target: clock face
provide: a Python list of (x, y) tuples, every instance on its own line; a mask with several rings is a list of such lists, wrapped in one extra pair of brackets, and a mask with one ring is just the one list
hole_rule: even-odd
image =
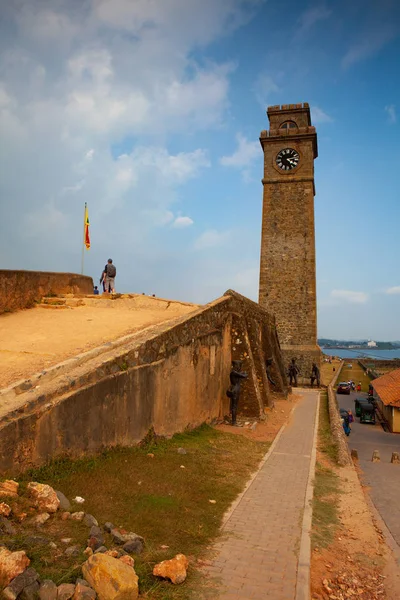
[(276, 163), (280, 169), (287, 171), (297, 167), (300, 158), (299, 154), (295, 149), (287, 148), (280, 151), (277, 155), (276, 159)]

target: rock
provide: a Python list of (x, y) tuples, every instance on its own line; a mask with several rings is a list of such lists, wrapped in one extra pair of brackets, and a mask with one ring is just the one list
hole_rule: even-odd
[(74, 538), (62, 538), (60, 541), (65, 544), (69, 544), (72, 540)]
[(7, 504), (3, 502), (1, 502), (0, 505), (0, 516), (4, 516), (7, 517), (10, 515), (11, 511), (11, 507)]
[(380, 454), (378, 450), (374, 450), (373, 453), (372, 458), (372, 462), (380, 462)]
[(90, 587), (89, 583), (84, 579), (80, 578), (77, 578), (76, 581), (76, 585), (81, 584), (83, 586)]
[(85, 499), (79, 496), (77, 496), (72, 500), (75, 502), (79, 504), (83, 504), (85, 501)]
[(106, 522), (104, 525), (104, 530), (108, 533), (112, 533), (110, 532), (114, 529), (114, 525), (110, 522)]
[(24, 572), (20, 574), (12, 580), (10, 584), (3, 590), (2, 599), (7, 600), (16, 600), (19, 595), (23, 589), (35, 583), (39, 577), (38, 573), (32, 568), (27, 568)]
[(32, 524), (39, 526), (43, 525), (50, 517), (50, 514), (45, 512), (38, 515), (32, 519)]
[(71, 507), (71, 503), (70, 502), (65, 495), (61, 492), (56, 490), (55, 492), (58, 498), (60, 503), (59, 505), (62, 510), (66, 511), (70, 511)]
[(92, 555), (93, 555), (93, 550), (89, 546), (87, 547), (86, 548), (83, 553), (88, 557)]
[(154, 456), (154, 453), (149, 453), (146, 455), (150, 458), (154, 458), (155, 454)]
[(18, 600), (36, 600), (38, 596), (38, 592), (41, 585), (37, 582), (34, 583), (24, 588), (19, 597)]
[(67, 520), (71, 517), (71, 513), (68, 511), (64, 512), (63, 513), (61, 517), (63, 521)]
[(65, 583), (60, 585), (59, 585), (57, 589), (57, 600), (69, 600), (73, 597), (75, 590), (75, 584), (71, 584)]
[(134, 567), (134, 559), (128, 555), (124, 555), (120, 557), (119, 556), (119, 560), (124, 563), (131, 567)]
[(121, 555), (120, 554), (119, 551), (115, 550), (108, 550), (103, 554), (105, 554), (112, 557), (117, 558)]
[(40, 600), (57, 600), (57, 587), (55, 583), (53, 581), (49, 580), (44, 580), (41, 584), (39, 589), (38, 596)]
[(86, 586), (81, 584), (77, 584), (75, 590), (72, 600), (91, 600), (96, 598), (96, 594), (95, 590), (94, 590), (88, 586)]
[(115, 528), (113, 529), (112, 529), (110, 533), (111, 533), (114, 543), (121, 545), (122, 545), (127, 541), (125, 538), (124, 534), (120, 533), (121, 532), (117, 529)]
[(187, 450), (183, 448), (179, 447), (181, 448), (178, 448), (177, 452), (179, 453), (177, 454), (181, 454), (183, 455), (187, 454)]
[(23, 573), (30, 563), (30, 559), (26, 555), (25, 551), (10, 552), (6, 547), (0, 547), (0, 580), (2, 583), (3, 587), (8, 586), (11, 581), (19, 575)]
[(153, 575), (161, 577), (170, 579), (172, 583), (177, 584), (183, 583), (186, 578), (186, 572), (189, 563), (185, 555), (181, 554), (177, 554), (173, 559), (163, 561), (155, 566), (153, 570)]
[(10, 522), (5, 518), (1, 516), (0, 517), (0, 531), (1, 531), (8, 535), (14, 535), (16, 534), (16, 530)]
[(69, 547), (64, 551), (64, 554), (67, 556), (78, 556), (81, 552), (81, 547), (78, 545), (74, 545)]
[(128, 541), (123, 545), (123, 550), (124, 548), (125, 552), (139, 554), (143, 551), (144, 544), (144, 540), (141, 536), (136, 536), (136, 538)]
[(53, 542), (50, 542), (49, 545), (52, 549), (57, 549), (57, 544)]
[(70, 515), (70, 518), (77, 521), (82, 521), (84, 517), (85, 513), (82, 511), (78, 512), (75, 512)]
[(391, 463), (394, 464), (400, 464), (400, 457), (398, 452), (392, 452)]
[(103, 545), (101, 546), (100, 547), (96, 549), (94, 553), (103, 553), (108, 551), (106, 550), (108, 550), (106, 546)]
[(87, 513), (86, 513), (83, 519), (83, 521), (88, 527), (97, 526), (98, 526), (98, 521), (91, 515)]
[(41, 510), (50, 513), (54, 513), (58, 510), (60, 503), (56, 493), (52, 487), (46, 484), (42, 484), (35, 482), (30, 482), (27, 487), (27, 490), (30, 496), (34, 498), (36, 506)]
[(19, 484), (16, 482), (12, 480), (7, 480), (3, 482), (0, 482), (0, 497), (14, 497), (18, 496), (18, 492)]
[(95, 554), (86, 561), (82, 567), (82, 571), (85, 578), (98, 594), (99, 600), (136, 600), (138, 596), (138, 578), (133, 568), (114, 558), (105, 554)]
[(98, 548), (102, 546), (104, 543), (104, 537), (102, 533), (102, 531), (98, 526), (94, 525), (91, 528), (88, 541), (88, 546), (94, 551)]

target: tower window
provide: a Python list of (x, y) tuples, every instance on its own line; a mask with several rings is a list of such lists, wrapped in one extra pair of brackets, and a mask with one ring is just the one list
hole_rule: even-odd
[(296, 122), (288, 120), (290, 121), (286, 121), (280, 125), (280, 129), (284, 129), (287, 130), (292, 129), (297, 129), (297, 127)]

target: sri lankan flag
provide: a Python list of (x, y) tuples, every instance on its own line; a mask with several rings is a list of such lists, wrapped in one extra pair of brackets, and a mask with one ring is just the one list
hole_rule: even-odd
[(87, 250), (91, 249), (90, 248), (90, 242), (89, 225), (89, 221), (87, 204), (85, 203), (84, 224), (84, 243)]

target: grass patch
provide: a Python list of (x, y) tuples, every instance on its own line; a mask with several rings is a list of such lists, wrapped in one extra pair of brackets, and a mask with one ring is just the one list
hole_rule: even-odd
[(338, 511), (340, 488), (339, 478), (332, 470), (317, 463), (314, 484), (313, 513), (313, 521), (311, 539), (312, 543), (312, 547), (326, 547), (333, 542), (336, 529), (339, 524)]
[(330, 425), (328, 394), (326, 390), (321, 390), (320, 395), (319, 429), (318, 434), (318, 450), (335, 463), (337, 463), (338, 455), (338, 449), (337, 444), (333, 437)]
[[(145, 551), (135, 559), (135, 569), (139, 577), (140, 591), (150, 600), (189, 599), (198, 579), (193, 564), (195, 558), (202, 556), (213, 539), (217, 536), (223, 514), (238, 494), (268, 449), (269, 444), (256, 442), (242, 436), (221, 432), (205, 425), (195, 430), (176, 435), (171, 440), (161, 440), (150, 434), (141, 446), (108, 450), (99, 455), (74, 461), (67, 459), (57, 460), (46, 466), (25, 474), (20, 481), (22, 489), (31, 480), (47, 483), (60, 490), (70, 499), (78, 495), (85, 497), (84, 511), (94, 515), (101, 524), (108, 521), (143, 536), (146, 541)], [(191, 557), (190, 578), (180, 587), (156, 580), (151, 574), (155, 562), (172, 557), (179, 551)], [(76, 577), (76, 565), (83, 560), (63, 558), (56, 560), (40, 549), (33, 553), (32, 566), (38, 570), (42, 578), (51, 578), (58, 583)], [(71, 544), (84, 543), (88, 528), (80, 523), (75, 523), (74, 535), (68, 535), (63, 528), (62, 536), (75, 538)], [(62, 521), (57, 516), (50, 527), (70, 527), (71, 521)], [(178, 447), (184, 447), (188, 454), (178, 454)], [(50, 528), (46, 524), (43, 528), (46, 536)], [(162, 544), (170, 546), (168, 550), (160, 549)], [(62, 533), (53, 531), (55, 538)], [(216, 500), (215, 504), (210, 504), (209, 499)], [(78, 505), (73, 510), (82, 510)], [(149, 457), (148, 453), (154, 454), (154, 458)]]

